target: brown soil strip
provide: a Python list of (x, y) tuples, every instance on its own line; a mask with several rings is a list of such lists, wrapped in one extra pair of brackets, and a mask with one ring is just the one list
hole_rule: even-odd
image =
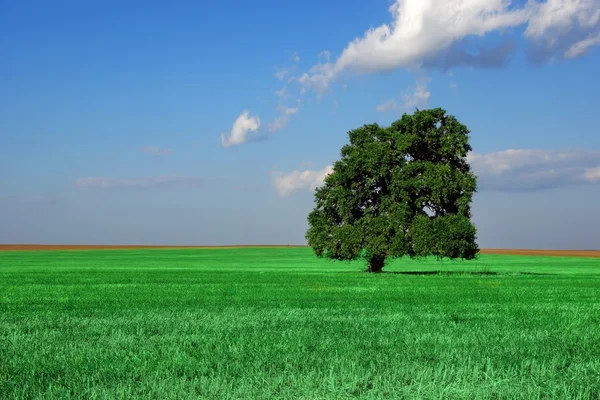
[(29, 244), (0, 244), (0, 251), (32, 251), (67, 250), (115, 250), (138, 249), (226, 249), (249, 248), (286, 248), (305, 247), (307, 246), (285, 245), (238, 245), (216, 246), (180, 246), (158, 245), (51, 245)]
[[(99, 250), (154, 249), (225, 249), (248, 248), (290, 248), (307, 247), (299, 245), (240, 245), (218, 246), (172, 246), (150, 245), (49, 245), (27, 244), (0, 244), (0, 251), (37, 251), (42, 250), (46, 251), (51, 250)], [(522, 249), (482, 249), (480, 253), (485, 254), (526, 255), (551, 256), (578, 257), (600, 257), (600, 250), (544, 250)]]
[(522, 249), (482, 249), (481, 252), (483, 254), (495, 254), (518, 255), (526, 255), (549, 256), (578, 257), (591, 257), (595, 258), (600, 257), (600, 250), (544, 250)]

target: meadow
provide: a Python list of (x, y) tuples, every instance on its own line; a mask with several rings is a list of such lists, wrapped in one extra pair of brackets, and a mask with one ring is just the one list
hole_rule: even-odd
[(482, 254), (474, 261), (395, 260), (386, 269), (389, 273), (370, 275), (362, 272), (364, 264), (318, 260), (308, 248), (269, 249), (247, 248), (243, 249), (173, 249), (0, 252), (0, 399), (132, 399), (347, 399), (419, 398), (430, 399), (539, 399), (543, 398), (600, 399), (600, 258), (580, 258)]

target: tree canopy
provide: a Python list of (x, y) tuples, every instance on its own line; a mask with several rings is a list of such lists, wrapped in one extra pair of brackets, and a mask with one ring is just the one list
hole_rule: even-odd
[(472, 259), (477, 255), (476, 230), (471, 221), (471, 201), (476, 188), (476, 178), (465, 158), (471, 149), (468, 128), (443, 109), (416, 110), (412, 115), (406, 114), (386, 128), (376, 124), (366, 125), (348, 132), (349, 142), (341, 148), (341, 159), (334, 163), (332, 173), (325, 178), (324, 183), (315, 193), (315, 207), (308, 216), (309, 228), (305, 237), (317, 256), (340, 260), (367, 259), (369, 267), (366, 271), (381, 272), (387, 258), (407, 256), (412, 257), (433, 255), (439, 257)]

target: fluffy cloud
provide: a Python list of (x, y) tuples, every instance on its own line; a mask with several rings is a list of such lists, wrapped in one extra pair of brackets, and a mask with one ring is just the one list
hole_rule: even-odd
[(138, 189), (169, 186), (184, 185), (188, 185), (202, 182), (204, 179), (196, 177), (184, 177), (172, 175), (162, 175), (157, 177), (125, 178), (90, 177), (79, 178), (75, 184), (76, 188), (80, 190), (95, 189)]
[(479, 190), (495, 190), (509, 192), (519, 192), (539, 190), (574, 184), (596, 183), (600, 181), (600, 150), (571, 149), (561, 150), (517, 149), (508, 150), (484, 154), (470, 153), (467, 158), (474, 172), (478, 177)]
[(260, 120), (258, 116), (249, 117), (249, 113), (246, 109), (235, 121), (229, 136), (224, 133), (221, 136), (221, 142), (223, 146), (227, 148), (235, 145), (239, 145), (247, 142), (250, 138), (249, 133), (257, 131), (260, 126)]
[(173, 153), (172, 149), (163, 148), (155, 146), (147, 146), (142, 148), (143, 153), (151, 154), (157, 156), (159, 156)]
[[(269, 137), (266, 132), (259, 133), (259, 129), (261, 125), (258, 115), (250, 117), (248, 111), (244, 111), (236, 120), (233, 125), (230, 135), (224, 134), (221, 135), (221, 144), (226, 148), (236, 145), (240, 145), (251, 140), (261, 140)], [(267, 124), (267, 132), (274, 133), (286, 127), (291, 119), (300, 109), (296, 107), (291, 107), (279, 106), (280, 114), (271, 122)]]
[[(557, 150), (527, 149), (511, 149), (502, 151), (480, 154), (472, 152), (468, 154), (467, 159), (477, 177), (479, 190), (484, 191), (488, 190), (506, 192), (529, 192), (577, 184), (589, 184), (600, 183), (600, 150), (573, 149)], [(273, 172), (273, 185), (282, 196), (287, 196), (297, 191), (304, 190), (312, 191), (323, 183), (324, 178), (333, 171), (330, 165), (320, 170), (293, 171), (288, 173)]]
[(287, 173), (276, 171), (272, 172), (273, 185), (278, 192), (283, 198), (297, 191), (306, 190), (314, 191), (318, 187), (322, 185), (325, 178), (328, 175), (333, 171), (333, 167), (329, 165), (320, 170), (308, 170), (300, 171), (298, 170)]
[(362, 37), (356, 38), (349, 43), (335, 62), (320, 62), (298, 78), (299, 83), (320, 93), (327, 91), (329, 84), (345, 72), (368, 73), (388, 71), (404, 68), (412, 70), (424, 67), (439, 67), (445, 69), (457, 66), (492, 67), (505, 65), (509, 56), (517, 49), (514, 40), (508, 40), (493, 47), (479, 47), (476, 55), (466, 50), (470, 41), (488, 34), (526, 25), (525, 38), (532, 42), (532, 49), (543, 49), (545, 54), (558, 52), (564, 58), (574, 57), (585, 53), (590, 47), (600, 44), (600, 0), (548, 0), (544, 2), (529, 0), (523, 7), (510, 0), (396, 0), (389, 9), (393, 19), (391, 23), (367, 30)]

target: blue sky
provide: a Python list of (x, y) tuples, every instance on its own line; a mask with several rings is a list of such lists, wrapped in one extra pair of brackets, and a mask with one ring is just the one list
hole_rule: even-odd
[(347, 131), (372, 122), (386, 125), (415, 108), (442, 107), (470, 127), (473, 152), (468, 158), (479, 179), (479, 190), (472, 204), (481, 247), (600, 249), (600, 183), (600, 133), (597, 121), (600, 90), (600, 0), (507, 1), (503, 0), (349, 0), (342, 3), (307, 0), (300, 4), (267, 0), (259, 3), (239, 0), (227, 2), (119, 2), (34, 1), (0, 2), (0, 243), (198, 244), (303, 244), (314, 188), (319, 185), (345, 142)]

